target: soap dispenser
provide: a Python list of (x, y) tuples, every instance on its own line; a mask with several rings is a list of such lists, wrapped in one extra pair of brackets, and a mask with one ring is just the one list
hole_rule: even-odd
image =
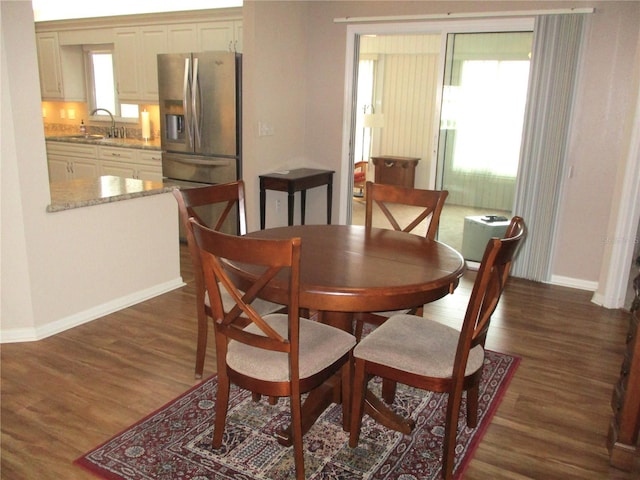
[(87, 134), (87, 130), (83, 120), (81, 120), (80, 128), (80, 132), (85, 135)]

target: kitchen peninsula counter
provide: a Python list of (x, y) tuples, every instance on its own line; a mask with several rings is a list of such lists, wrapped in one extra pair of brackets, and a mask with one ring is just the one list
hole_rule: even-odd
[(96, 178), (76, 179), (50, 183), (51, 204), (47, 206), (46, 212), (55, 212), (142, 197), (170, 192), (174, 187), (166, 185), (162, 182), (157, 182), (113, 176), (101, 176)]

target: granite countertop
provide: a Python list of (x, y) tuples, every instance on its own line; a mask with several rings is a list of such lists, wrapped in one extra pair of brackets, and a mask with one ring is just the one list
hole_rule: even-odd
[(109, 137), (97, 138), (89, 136), (87, 137), (83, 137), (79, 135), (49, 135), (45, 137), (45, 141), (52, 141), (68, 143), (84, 144), (115, 147), (130, 148), (135, 148), (139, 149), (161, 151), (161, 144), (160, 139), (145, 140), (133, 138), (111, 138)]
[(50, 183), (51, 204), (47, 206), (46, 212), (54, 212), (113, 202), (169, 192), (174, 188), (161, 182), (147, 181), (136, 179), (113, 176), (102, 176), (97, 178), (77, 179)]

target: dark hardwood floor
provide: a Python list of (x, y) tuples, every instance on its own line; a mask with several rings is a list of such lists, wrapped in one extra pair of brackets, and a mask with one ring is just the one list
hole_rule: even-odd
[[(186, 249), (182, 251), (183, 277), (188, 286), (38, 342), (1, 345), (1, 478), (8, 480), (88, 479), (96, 478), (71, 464), (73, 460), (195, 385), (194, 370), (196, 327), (192, 270)], [(627, 479), (635, 476), (609, 467), (605, 440), (611, 415), (610, 398), (621, 364), (628, 321), (628, 312), (606, 310), (590, 303), (591, 293), (511, 278), (493, 322), (486, 347), (521, 357), (522, 362), (496, 415), (473, 458), (464, 479)], [(425, 313), (457, 326), (464, 313), (473, 273), (468, 273), (455, 294), (425, 307)], [(204, 375), (214, 373), (213, 345), (211, 341)]]

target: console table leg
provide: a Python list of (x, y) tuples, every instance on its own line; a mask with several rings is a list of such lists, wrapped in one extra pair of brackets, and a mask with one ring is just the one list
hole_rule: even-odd
[(289, 191), (288, 196), (288, 225), (292, 227), (294, 220), (294, 192)]
[(329, 183), (327, 183), (327, 225), (331, 224), (332, 206), (332, 181), (329, 181)]
[(304, 190), (301, 190), (301, 225), (305, 225), (305, 219), (306, 199), (306, 190), (302, 189)]
[(260, 191), (260, 226), (261, 230), (265, 230), (265, 212), (266, 192), (265, 188), (261, 186)]

